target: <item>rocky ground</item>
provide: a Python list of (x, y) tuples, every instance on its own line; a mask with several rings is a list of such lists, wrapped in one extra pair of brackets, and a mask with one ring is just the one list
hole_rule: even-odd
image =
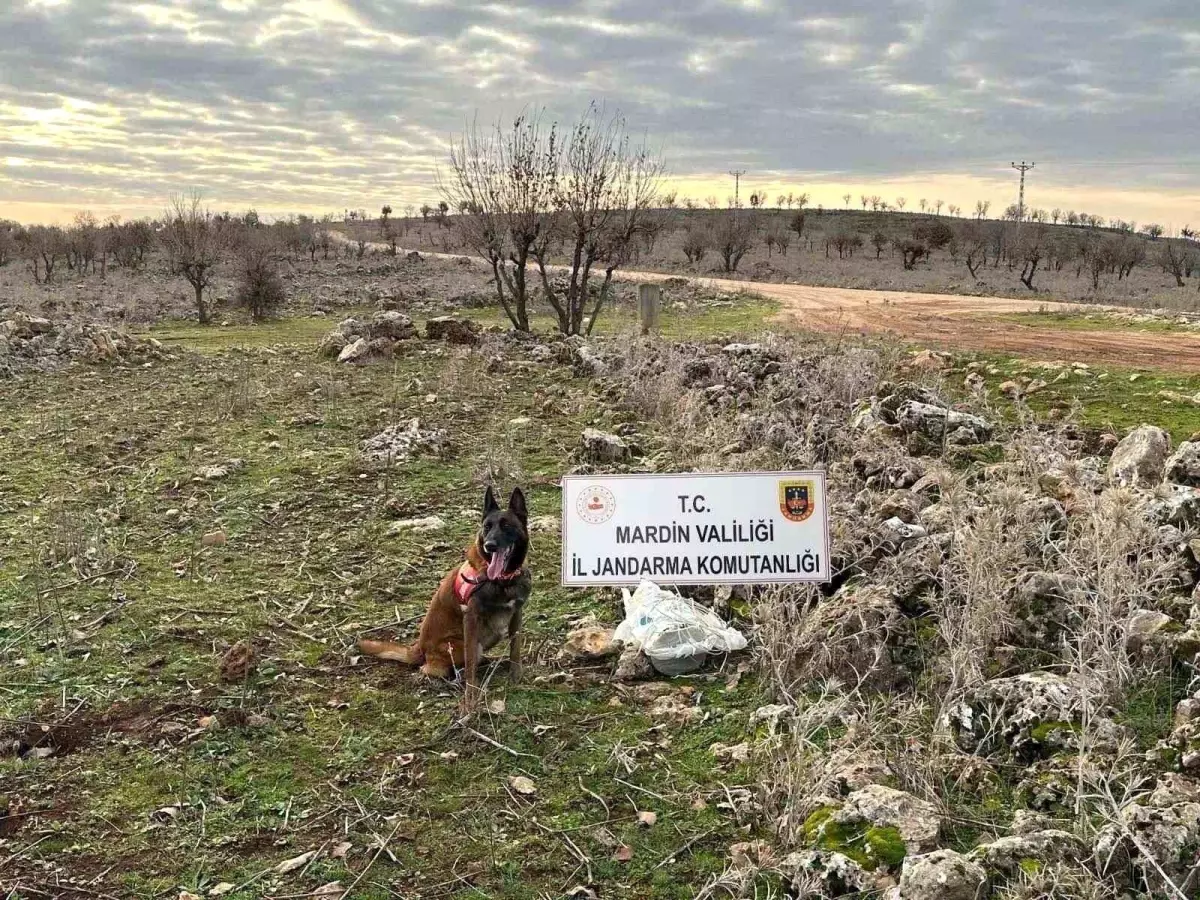
[[(23, 365), (0, 395), (0, 871), (15, 896), (496, 897), (894, 896), (899, 898), (1196, 897), (1200, 880), (1200, 698), (1193, 668), (1200, 645), (1200, 443), (1190, 442), (1194, 386), (1070, 361), (1054, 365), (916, 351), (893, 344), (764, 332), (753, 302), (682, 294), (665, 327), (679, 339), (634, 337), (625, 303), (595, 339), (513, 336), (489, 309), (399, 283), (416, 259), (325, 292), (322, 309), (266, 327), (159, 327), (136, 337), (6, 312), (8, 355), (40, 359), (46, 343), (68, 347), (51, 372)], [(824, 467), (831, 487), (835, 578), (821, 587), (688, 591), (748, 634), (752, 646), (684, 679), (658, 677), (643, 656), (613, 643), (617, 593), (559, 588), (558, 477), (566, 471), (735, 470)], [(359, 659), (353, 643), (363, 633), (407, 635), (472, 529), (483, 484), (524, 485), (531, 498), (535, 582), (526, 683), (510, 687), (497, 669), (480, 719), (456, 721), (457, 689)]]

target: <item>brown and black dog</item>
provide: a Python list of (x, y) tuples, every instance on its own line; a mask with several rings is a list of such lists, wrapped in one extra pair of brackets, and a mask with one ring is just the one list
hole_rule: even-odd
[(519, 680), (521, 663), (520, 630), (523, 608), (531, 592), (531, 576), (526, 566), (529, 544), (526, 500), (520, 488), (514, 489), (506, 510), (501, 509), (490, 486), (485, 495), (483, 515), (475, 540), (466, 552), (466, 561), (446, 575), (435, 592), (422, 623), (417, 642), (409, 646), (363, 638), (358, 645), (363, 654), (420, 666), (423, 675), (448, 679), (458, 667), (465, 670), (465, 705), (470, 708), (477, 699), (479, 656), (507, 636), (509, 640), (510, 674), (513, 681)]

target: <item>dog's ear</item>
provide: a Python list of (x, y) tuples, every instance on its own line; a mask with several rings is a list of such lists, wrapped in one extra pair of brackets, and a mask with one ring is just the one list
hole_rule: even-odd
[(490, 485), (487, 489), (484, 500), (483, 518), (486, 518), (489, 514), (500, 509), (493, 489)]
[(521, 489), (518, 487), (513, 490), (508, 502), (508, 508), (524, 523), (527, 519), (527, 507), (525, 497)]

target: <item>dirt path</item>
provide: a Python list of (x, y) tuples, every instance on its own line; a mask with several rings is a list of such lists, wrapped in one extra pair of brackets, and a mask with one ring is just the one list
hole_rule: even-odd
[[(821, 287), (702, 277), (690, 280), (720, 291), (750, 291), (775, 300), (782, 305), (776, 320), (801, 328), (825, 332), (844, 331), (894, 335), (904, 340), (930, 347), (1000, 352), (1039, 359), (1106, 364), (1127, 368), (1159, 369), (1179, 373), (1200, 373), (1200, 335), (1141, 331), (1122, 327), (1105, 330), (1060, 329), (995, 320), (1000, 314), (1043, 311), (1098, 311), (1106, 308), (1039, 300)], [(663, 281), (679, 275), (622, 269), (618, 276), (623, 280)], [(451, 258), (459, 255), (419, 251), (424, 255)]]
[[(1200, 374), (1200, 335), (1141, 331), (1119, 326), (1109, 330), (1058, 329), (996, 320), (996, 316), (1008, 313), (1047, 311), (1081, 312), (1084, 308), (1076, 304), (1009, 298), (850, 289), (743, 281), (715, 278), (700, 278), (695, 281), (721, 291), (749, 290), (780, 302), (779, 321), (802, 328), (825, 332), (843, 331), (892, 334), (907, 341), (934, 347), (1000, 352), (1040, 359), (1110, 364), (1127, 368), (1145, 368)], [(664, 280), (671, 276), (658, 273), (625, 271), (623, 279)], [(1087, 311), (1103, 311), (1106, 307), (1090, 306)]]

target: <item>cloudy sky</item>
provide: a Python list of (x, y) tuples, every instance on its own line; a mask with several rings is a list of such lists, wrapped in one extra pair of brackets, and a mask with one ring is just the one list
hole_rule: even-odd
[(1027, 191), (1030, 206), (1059, 206), (1177, 226), (1200, 224), (1200, 11), (1195, 0), (705, 0), (167, 0), (146, 3), (99, 0), (0, 0), (0, 218), (61, 221), (81, 208), (130, 216), (159, 212), (170, 194), (199, 188), (215, 208), (324, 212), (434, 201), (447, 139), (477, 115), (487, 121), (533, 105), (572, 118), (594, 97), (622, 110), (634, 128), (661, 144), (682, 194), (700, 198), (732, 194), (731, 167), (749, 171), (743, 187), (811, 192), (814, 203), (840, 207), (842, 194), (935, 199), (967, 207), (988, 198), (996, 209), (1016, 200), (1015, 158), (1036, 160)]

